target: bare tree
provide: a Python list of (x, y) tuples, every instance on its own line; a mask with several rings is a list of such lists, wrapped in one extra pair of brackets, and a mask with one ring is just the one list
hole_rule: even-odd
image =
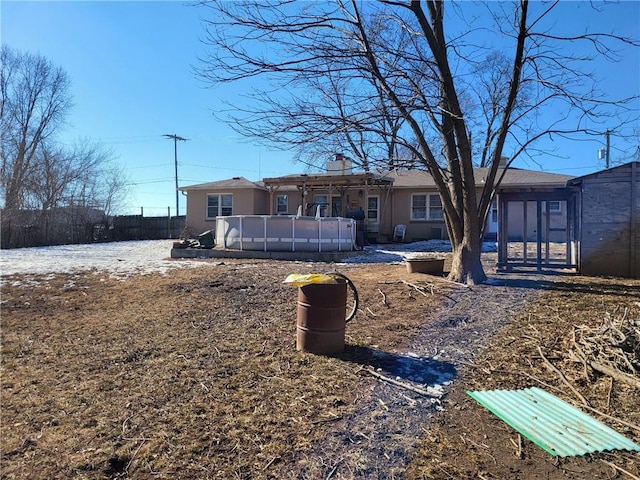
[[(56, 162), (51, 162), (52, 167), (36, 177), (42, 179), (38, 189), (44, 191), (51, 191), (51, 187), (55, 187), (55, 206), (64, 205), (71, 203), (103, 211), (107, 215), (112, 214), (126, 197), (128, 180), (123, 168), (110, 163), (114, 156), (113, 152), (99, 144), (86, 139), (72, 146), (60, 149), (55, 157)], [(47, 208), (48, 205), (42, 204), (40, 208)]]
[(0, 90), (1, 94), (0, 123), (2, 130), (2, 175), (6, 209), (20, 206), (22, 186), (33, 163), (38, 149), (55, 131), (59, 127), (71, 105), (69, 91), (69, 79), (63, 70), (55, 67), (43, 57), (15, 52), (7, 47), (2, 47), (0, 54), (2, 65), (0, 76)]
[(55, 241), (57, 226), (61, 223), (60, 219), (68, 215), (70, 208), (78, 224), (106, 223), (108, 216), (121, 207), (128, 193), (128, 178), (122, 167), (110, 163), (114, 154), (99, 144), (85, 140), (70, 147), (52, 146), (43, 145), (36, 154), (37, 161), (33, 165), (24, 184), (24, 205), (37, 212), (44, 244)]
[(3, 244), (10, 243), (11, 229), (11, 216), (23, 208), (26, 194), (24, 187), (40, 146), (47, 141), (64, 120), (65, 116), (71, 105), (69, 90), (70, 82), (65, 72), (41, 56), (18, 52), (4, 46), (0, 51), (0, 106), (0, 126), (2, 134), (0, 141), (0, 177), (4, 199), (3, 226)]
[[(376, 2), (337, 0), (333, 2), (200, 2), (213, 11), (206, 25), (206, 42), (212, 47), (208, 56), (202, 59), (201, 76), (213, 84), (261, 79), (261, 87), (250, 95), (249, 102), (234, 106), (239, 115), (229, 117), (239, 132), (272, 142), (297, 146), (322, 141), (340, 143), (351, 137), (362, 141), (344, 145), (368, 153), (364, 168), (385, 167), (402, 159), (393, 158), (401, 149), (413, 164), (430, 172), (438, 189), (453, 250), (452, 280), (474, 284), (487, 279), (480, 260), (481, 241), (493, 198), (505, 170), (499, 165), (506, 148), (511, 161), (531, 150), (540, 137), (596, 133), (604, 119), (611, 120), (613, 112), (629, 119), (634, 98), (612, 99), (598, 90), (595, 76), (586, 69), (594, 55), (615, 59), (614, 45), (640, 46), (637, 41), (606, 33), (562, 34), (563, 23), (552, 23), (559, 2), (488, 2), (479, 16), (471, 19), (468, 7), (479, 8), (478, 4), (422, 0), (380, 0)], [(483, 189), (477, 194), (473, 166), (489, 167)]]
[(130, 192), (130, 178), (123, 167), (115, 164), (110, 164), (102, 169), (99, 177), (100, 181), (98, 188), (94, 197), (97, 201), (100, 209), (104, 211), (106, 215), (111, 216), (124, 207)]
[(111, 163), (113, 153), (87, 140), (72, 146), (65, 146), (56, 142), (55, 136), (62, 126), (71, 107), (70, 83), (66, 73), (41, 56), (17, 52), (3, 45), (1, 52), (0, 87), (0, 123), (2, 136), (0, 142), (0, 184), (3, 203), (2, 220), (2, 247), (21, 246), (11, 237), (18, 221), (38, 231), (39, 240), (30, 242), (40, 244), (53, 241), (55, 226), (62, 215), (61, 209), (94, 209), (109, 213), (126, 192), (126, 178), (121, 171), (115, 172)]

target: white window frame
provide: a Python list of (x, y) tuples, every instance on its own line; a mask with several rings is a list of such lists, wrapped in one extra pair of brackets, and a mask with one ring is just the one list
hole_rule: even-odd
[[(432, 205), (432, 198), (440, 198), (438, 194), (430, 193), (415, 193), (411, 195), (410, 216), (411, 221), (444, 221), (444, 215), (441, 203), (438, 205), (441, 215), (436, 217), (432, 216), (432, 210), (437, 207)], [(425, 201), (424, 200), (425, 205), (418, 208), (422, 209), (425, 216), (416, 216), (415, 213), (416, 209), (414, 201), (415, 197), (424, 197)]]
[(498, 203), (496, 199), (495, 198), (492, 202), (491, 206), (490, 215), (490, 222), (498, 224)]
[[(289, 213), (289, 201), (288, 203), (289, 195), (287, 194), (278, 194), (280, 195), (276, 195), (276, 214), (279, 215), (285, 215)], [(281, 199), (285, 199), (283, 203), (280, 202)]]
[[(216, 216), (229, 216), (233, 215), (233, 194), (229, 193), (208, 193), (206, 196), (206, 219), (215, 219)], [(215, 208), (215, 206), (209, 206), (209, 199), (213, 197), (217, 197), (217, 210), (216, 215), (212, 216), (209, 215), (210, 208)], [(231, 205), (223, 205), (223, 197), (230, 197), (231, 201)], [(228, 214), (223, 213), (224, 209), (230, 209)]]
[[(375, 223), (379, 223), (380, 219), (380, 195), (369, 195), (367, 198), (367, 218), (370, 222)], [(369, 200), (374, 199), (376, 200), (375, 204), (375, 208), (371, 208), (369, 204)], [(375, 211), (375, 215), (373, 218), (370, 214), (371, 211)]]
[[(442, 203), (441, 199), (439, 194), (429, 194), (429, 202), (428, 200), (429, 206), (429, 220), (444, 220), (444, 215)], [(437, 210), (440, 215), (433, 217), (431, 212)], [(433, 205), (432, 202), (437, 199), (437, 205)]]
[[(413, 221), (424, 221), (428, 220), (428, 194), (411, 194), (410, 213), (410, 219)], [(418, 196), (424, 198), (424, 205), (416, 207), (415, 200)], [(419, 209), (418, 211), (424, 215), (416, 216), (416, 210)]]

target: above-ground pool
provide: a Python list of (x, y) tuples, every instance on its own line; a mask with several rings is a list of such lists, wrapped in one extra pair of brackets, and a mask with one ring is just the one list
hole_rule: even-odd
[(285, 252), (323, 252), (352, 251), (357, 250), (356, 241), (356, 221), (350, 218), (332, 217), (249, 215), (216, 217), (215, 242), (217, 247), (236, 250)]

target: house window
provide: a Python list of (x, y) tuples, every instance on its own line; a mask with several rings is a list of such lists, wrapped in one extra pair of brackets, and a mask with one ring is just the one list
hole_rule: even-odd
[(443, 220), (443, 213), (441, 200), (440, 196), (436, 194), (437, 195), (429, 195), (429, 220)]
[(441, 200), (439, 194), (414, 194), (412, 197), (411, 220), (443, 220), (443, 213)]
[[(559, 201), (549, 201), (545, 202), (547, 203), (548, 210), (550, 214), (557, 214), (562, 212), (561, 202)], [(546, 209), (545, 212), (546, 214)]]
[(233, 196), (230, 194), (207, 194), (207, 218), (214, 218), (217, 216), (231, 216), (233, 213)]
[(412, 203), (411, 220), (427, 220), (427, 195), (412, 195)]
[(277, 195), (276, 198), (276, 214), (287, 214), (289, 210), (288, 209), (288, 195)]
[(367, 219), (377, 222), (379, 217), (379, 196), (369, 196), (367, 200)]
[(327, 195), (314, 195), (314, 200), (312, 216), (316, 214), (316, 208), (320, 205), (320, 216), (324, 217), (327, 216), (327, 211), (328, 199)]

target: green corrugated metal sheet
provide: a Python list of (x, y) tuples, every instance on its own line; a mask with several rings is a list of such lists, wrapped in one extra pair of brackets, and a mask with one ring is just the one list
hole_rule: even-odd
[(640, 451), (640, 447), (622, 435), (562, 400), (536, 387), (519, 390), (499, 390), (466, 392), (473, 398), (517, 431), (552, 455), (561, 457), (582, 455), (588, 453), (607, 450), (619, 450)]

